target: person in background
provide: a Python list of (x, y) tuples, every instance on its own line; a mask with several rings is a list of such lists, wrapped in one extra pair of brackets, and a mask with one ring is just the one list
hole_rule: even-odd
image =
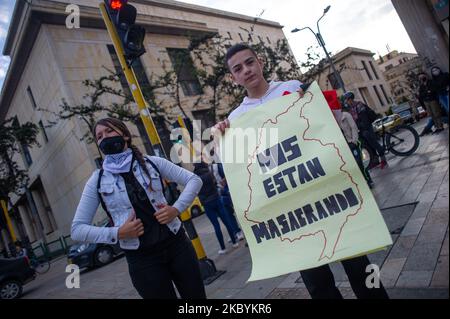
[(370, 175), (369, 170), (364, 167), (362, 153), (361, 148), (361, 144), (359, 141), (359, 131), (357, 126), (350, 113), (344, 111), (340, 102), (339, 101), (336, 90), (332, 90), (330, 91), (324, 91), (323, 93), (326, 100), (340, 128), (343, 133), (345, 138), (360, 169), (370, 188), (372, 189), (374, 186), (373, 180), (372, 180)]
[(377, 118), (377, 114), (367, 105), (360, 101), (355, 101), (355, 96), (353, 92), (346, 92), (344, 95), (344, 102), (348, 105), (348, 109), (358, 127), (361, 136), (368, 144), (372, 149), (376, 151), (380, 159), (380, 168), (383, 169), (388, 165), (386, 160), (385, 153), (383, 146), (379, 144), (378, 138), (373, 128), (372, 124)]
[(449, 115), (449, 73), (445, 72), (442, 72), (440, 68), (435, 66), (431, 68), (432, 80), (431, 78), (432, 85), (436, 90), (438, 96), (439, 102), (444, 109), (446, 113), (447, 119)]
[(214, 163), (210, 166), (217, 183), (217, 188), (223, 205), (227, 212), (233, 227), (236, 232), (235, 235), (237, 241), (241, 241), (245, 238), (241, 229), (240, 228), (236, 218), (233, 204), (230, 193), (229, 188), (225, 175), (222, 163)]
[(216, 181), (207, 164), (203, 162), (194, 164), (194, 173), (201, 178), (203, 185), (198, 196), (205, 210), (207, 216), (214, 228), (216, 236), (220, 246), (219, 254), (222, 255), (227, 253), (224, 240), (223, 234), (220, 227), (219, 218), (221, 219), (227, 230), (231, 240), (233, 248), (237, 248), (239, 244), (236, 240), (236, 229), (234, 229), (229, 215), (226, 211), (220, 199), (220, 197), (216, 187)]
[(429, 115), (433, 120), (436, 127), (435, 133), (437, 134), (443, 131), (442, 115), (441, 111), (441, 107), (439, 103), (438, 90), (436, 83), (430, 80), (427, 74), (423, 73), (419, 74), (420, 85), (419, 88), (419, 97), (423, 102)]

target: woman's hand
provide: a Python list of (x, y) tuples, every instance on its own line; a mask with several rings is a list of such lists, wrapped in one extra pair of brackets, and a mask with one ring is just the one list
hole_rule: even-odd
[(154, 215), (159, 223), (164, 225), (169, 223), (175, 219), (179, 214), (180, 213), (176, 208), (167, 205), (157, 211)]
[(136, 238), (141, 237), (144, 233), (144, 227), (142, 222), (140, 219), (136, 219), (135, 211), (133, 210), (131, 214), (124, 224), (119, 228), (118, 235), (119, 239)]
[(224, 134), (226, 129), (230, 127), (230, 123), (228, 119), (225, 119), (225, 120), (218, 123), (212, 128), (217, 131), (218, 131), (222, 134)]

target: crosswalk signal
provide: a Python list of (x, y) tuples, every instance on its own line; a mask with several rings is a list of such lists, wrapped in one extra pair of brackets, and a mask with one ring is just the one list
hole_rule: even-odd
[(127, 0), (104, 0), (106, 5), (108, 15), (120, 39), (126, 60), (129, 66), (134, 60), (138, 58), (146, 52), (144, 45), (145, 29), (141, 26), (135, 24), (137, 13), (137, 9), (133, 6), (127, 3)]

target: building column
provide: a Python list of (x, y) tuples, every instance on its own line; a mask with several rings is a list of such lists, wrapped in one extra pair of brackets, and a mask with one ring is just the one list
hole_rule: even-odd
[(37, 240), (36, 234), (33, 225), (32, 221), (25, 206), (26, 205), (18, 205), (18, 209), (25, 228), (26, 233), (29, 238), (30, 242), (33, 242)]
[(43, 229), (45, 234), (48, 234), (54, 231), (50, 221), (44, 204), (42, 200), (41, 194), (39, 190), (32, 190), (31, 192), (34, 200), (39, 217), (42, 222)]
[(45, 190), (42, 186), (41, 190), (43, 190), (40, 192), (41, 196), (41, 198), (46, 209), (46, 212), (53, 230), (54, 231), (58, 229), (58, 226), (53, 214), (48, 198), (45, 192)]
[(11, 245), (9, 237), (7, 231), (4, 229), (3, 229), (0, 231), (2, 239), (6, 249), (10, 255), (12, 254), (11, 251)]
[(46, 243), (46, 236), (45, 236), (43, 223), (39, 215), (39, 213), (37, 209), (35, 200), (34, 199), (30, 190), (26, 189), (27, 207), (28, 208), (36, 231), (36, 235), (45, 243)]

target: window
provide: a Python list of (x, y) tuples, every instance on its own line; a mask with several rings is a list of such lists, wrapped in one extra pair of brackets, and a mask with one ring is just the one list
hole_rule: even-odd
[(34, 96), (30, 87), (29, 85), (27, 88), (27, 92), (30, 99), (30, 103), (31, 102), (33, 108), (35, 109), (37, 108), (37, 104), (35, 100)]
[(182, 89), (185, 96), (194, 96), (202, 94), (203, 92), (197, 77), (195, 73), (195, 68), (189, 52), (187, 49), (167, 48), (168, 53)]
[[(139, 58), (134, 61), (132, 67), (145, 99), (148, 101), (152, 100), (152, 88), (149, 81), (147, 76), (143, 64)], [(116, 73), (119, 77), (120, 82), (123, 90), (126, 95), (132, 96), (128, 83), (124, 74), (117, 55), (113, 45), (107, 45), (110, 56), (111, 56)]]
[(268, 36), (266, 37), (269, 44), (271, 44), (270, 38)]
[(367, 88), (361, 88), (359, 89), (360, 95), (361, 95), (363, 99), (365, 104), (368, 105), (368, 102), (364, 93), (367, 93), (368, 95)]
[(232, 36), (230, 32), (227, 32), (229, 38), (227, 39), (232, 40)]
[(330, 73), (328, 76), (328, 81), (329, 81), (331, 85), (334, 90), (341, 88), (338, 80), (335, 74), (334, 73)]
[[(192, 111), (192, 114), (195, 120), (200, 120), (201, 122), (201, 130), (202, 134), (207, 128), (211, 128), (212, 127), (216, 124), (215, 121), (214, 110), (212, 109), (208, 109), (204, 110), (200, 110)], [(209, 137), (205, 139), (209, 141)]]
[(381, 90), (386, 100), (387, 101), (389, 102), (387, 103), (391, 102), (391, 99), (389, 98), (383, 85), (380, 85)]
[(45, 127), (42, 121), (43, 120), (39, 121), (39, 126), (43, 135), (45, 142), (48, 142), (48, 138), (47, 134), (45, 130)]
[(390, 64), (386, 66), (385, 69), (387, 71), (393, 68), (394, 66), (391, 64)]
[(244, 40), (241, 33), (238, 33), (239, 36), (241, 41), (245, 41)]
[(249, 33), (248, 36), (249, 42), (253, 42), (253, 38), (251, 33)]
[(363, 67), (367, 74), (370, 80), (373, 80), (373, 78), (369, 71), (367, 67), (367, 65), (365, 61), (362, 61)]
[(377, 87), (375, 86), (373, 86), (375, 92), (381, 105), (384, 106), (385, 104), (383, 100), (382, 99)]
[(379, 80), (379, 77), (376, 70), (374, 65), (372, 61), (369, 61), (369, 63), (371, 67), (372, 71), (374, 74), (376, 79)]
[(262, 40), (261, 36), (258, 36), (259, 41), (262, 43), (263, 43), (263, 38)]
[[(23, 160), (27, 167), (30, 167), (32, 164), (33, 163), (32, 158), (27, 145), (23, 144), (20, 145), (21, 148)], [(15, 125), (20, 125), (18, 120), (17, 115), (14, 119)]]

